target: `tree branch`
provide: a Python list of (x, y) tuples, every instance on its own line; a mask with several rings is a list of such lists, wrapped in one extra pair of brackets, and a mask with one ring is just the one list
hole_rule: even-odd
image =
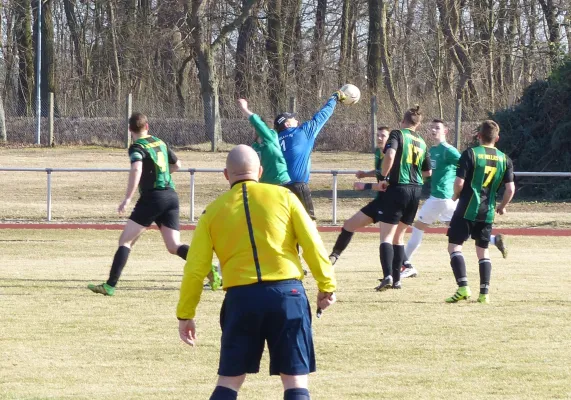
[(241, 14), (235, 19), (231, 22), (223, 27), (220, 32), (218, 37), (214, 41), (211, 46), (211, 50), (212, 52), (216, 51), (219, 46), (221, 46), (226, 39), (228, 34), (233, 31), (245, 21), (248, 16), (251, 9), (258, 0), (247, 0), (244, 4)]

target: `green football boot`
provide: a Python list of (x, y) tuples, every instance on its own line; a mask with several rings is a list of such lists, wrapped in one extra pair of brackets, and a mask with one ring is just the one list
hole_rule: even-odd
[(479, 296), (477, 300), (478, 303), (487, 304), (491, 303), (490, 302), (489, 298), (489, 294), (479, 294)]
[(93, 284), (89, 284), (88, 287), (92, 292), (105, 295), (106, 296), (113, 296), (115, 291), (114, 287), (110, 286), (106, 283), (104, 283), (97, 285)]
[(469, 287), (465, 286), (466, 287), (458, 287), (458, 289), (454, 295), (450, 297), (445, 299), (445, 302), (450, 303), (456, 303), (461, 300), (468, 300), (471, 296), (471, 291)]

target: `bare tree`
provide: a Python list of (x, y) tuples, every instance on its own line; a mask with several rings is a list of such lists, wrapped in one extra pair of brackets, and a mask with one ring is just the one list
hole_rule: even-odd
[(219, 108), (219, 81), (214, 60), (214, 54), (226, 39), (228, 34), (234, 30), (244, 22), (256, 0), (248, 0), (243, 4), (241, 13), (233, 20), (221, 28), (218, 36), (212, 41), (207, 32), (208, 17), (207, 10), (207, 2), (203, 0), (185, 0), (185, 10), (187, 17), (187, 21), (192, 37), (192, 50), (197, 68), (200, 83), (206, 132), (212, 141), (211, 151), (217, 151), (222, 138)]

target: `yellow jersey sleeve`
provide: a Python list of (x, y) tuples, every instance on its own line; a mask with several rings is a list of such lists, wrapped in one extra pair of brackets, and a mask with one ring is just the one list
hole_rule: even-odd
[(211, 269), (213, 253), (213, 246), (209, 231), (209, 216), (205, 213), (199, 220), (189, 249), (180, 290), (180, 295), (177, 310), (177, 318), (182, 319), (193, 319), (203, 290), (203, 282)]
[(320, 235), (315, 224), (308, 215), (298, 198), (293, 193), (290, 197), (290, 211), (296, 238), (303, 250), (303, 257), (310, 269), (320, 291), (330, 293), (336, 291), (336, 280), (334, 274), (334, 270), (329, 259)]

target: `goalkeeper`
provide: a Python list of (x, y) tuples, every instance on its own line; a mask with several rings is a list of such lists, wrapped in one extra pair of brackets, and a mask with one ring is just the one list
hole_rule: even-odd
[(277, 116), (274, 121), (274, 127), (278, 133), (278, 138), (281, 149), (287, 165), (288, 172), (292, 182), (286, 185), (301, 201), (312, 220), (316, 219), (310, 190), (308, 184), (310, 176), (311, 162), (310, 156), (314, 146), (316, 138), (325, 124), (333, 114), (337, 102), (343, 102), (346, 97), (344, 93), (340, 91), (335, 91), (331, 96), (323, 107), (309, 120), (300, 125), (295, 113), (282, 113)]

